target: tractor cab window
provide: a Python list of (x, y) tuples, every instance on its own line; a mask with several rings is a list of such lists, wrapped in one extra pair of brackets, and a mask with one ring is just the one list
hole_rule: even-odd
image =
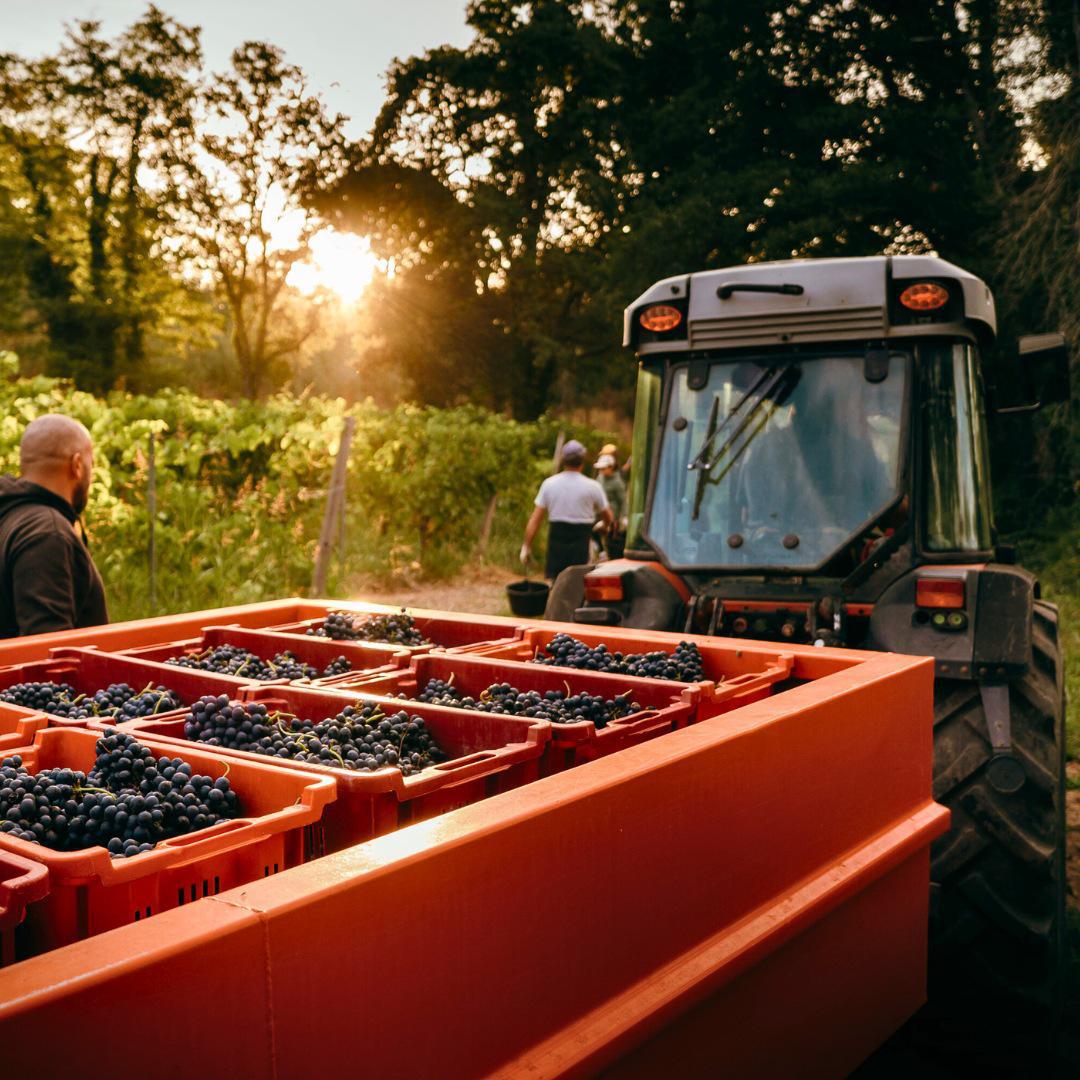
[(924, 544), (927, 550), (946, 552), (984, 552), (992, 549), (988, 438), (975, 350), (970, 345), (944, 343), (919, 347), (920, 394), (924, 453)]
[(662, 395), (662, 381), (660, 372), (642, 365), (639, 369), (638, 375), (628, 497), (628, 512), (627, 547), (631, 549), (640, 546), (648, 484), (655, 447)]
[(679, 367), (671, 373), (672, 385), (646, 534), (672, 565), (683, 567), (818, 567), (852, 541), (899, 498), (902, 467), (902, 432), (909, 359), (904, 352), (870, 357), (859, 355), (807, 358), (797, 362), (787, 357), (715, 362), (705, 371)]

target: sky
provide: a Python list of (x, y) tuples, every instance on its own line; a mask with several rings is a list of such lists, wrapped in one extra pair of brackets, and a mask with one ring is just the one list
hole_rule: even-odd
[[(331, 109), (351, 116), (348, 133), (355, 138), (368, 132), (383, 99), (383, 76), (391, 61), (443, 44), (466, 45), (471, 36), (465, 24), (465, 0), (156, 0), (158, 6), (179, 21), (203, 27), (203, 46), (209, 71), (225, 68), (231, 50), (244, 40), (267, 40), (284, 49), (289, 60), (304, 69), (314, 90), (321, 92)], [(100, 20), (110, 37), (135, 20), (146, 8), (147, 0), (0, 0), (0, 51), (34, 57), (53, 51), (62, 40), (65, 22), (86, 18)]]

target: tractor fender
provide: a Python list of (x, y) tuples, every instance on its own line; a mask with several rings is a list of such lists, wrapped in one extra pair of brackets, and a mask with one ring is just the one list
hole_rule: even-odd
[[(867, 647), (878, 650), (935, 657), (938, 677), (1002, 681), (1020, 678), (1031, 664), (1033, 606), (1038, 594), (1038, 582), (1032, 574), (1016, 566), (992, 563), (975, 566), (922, 566), (895, 580), (876, 601), (870, 621)], [(964, 599), (962, 608), (949, 609), (949, 614), (963, 615), (962, 625), (956, 627), (935, 625), (936, 610), (920, 608), (916, 602), (916, 587), (920, 578), (963, 579)]]
[(545, 612), (545, 619), (567, 622), (623, 626), (643, 629), (672, 630), (681, 627), (689, 589), (684, 583), (658, 564), (627, 559), (603, 565), (605, 572), (617, 570), (623, 584), (624, 599), (620, 602), (591, 603), (585, 601), (584, 582), (586, 575), (598, 568), (594, 564), (567, 568), (556, 579), (551, 588)]

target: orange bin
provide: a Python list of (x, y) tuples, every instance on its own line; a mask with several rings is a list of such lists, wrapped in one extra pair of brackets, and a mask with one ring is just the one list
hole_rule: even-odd
[[(126, 682), (138, 692), (149, 686), (162, 686), (177, 693), (183, 703), (189, 703), (206, 694), (234, 693), (250, 681), (125, 656), (100, 652), (92, 648), (55, 649), (52, 659), (0, 668), (0, 691), (20, 683), (49, 681), (69, 684), (80, 694), (91, 695), (113, 683)], [(0, 709), (22, 719), (22, 725), (9, 721), (16, 733), (26, 729), (27, 737), (18, 745), (24, 745), (32, 739), (34, 731), (46, 726), (86, 726), (88, 720), (71, 720), (2, 702)], [(0, 738), (0, 750), (16, 745), (12, 740)], [(0, 734), (5, 730), (4, 713), (0, 711)], [(113, 723), (110, 718), (101, 718), (102, 722)]]
[[(705, 639), (653, 632), (639, 636), (625, 633), (620, 637), (575, 626), (556, 629), (549, 626), (525, 628), (520, 639), (485, 647), (482, 654), (493, 658), (529, 662), (559, 633), (566, 633), (591, 646), (606, 645), (611, 652), (644, 653), (659, 651), (673, 652), (681, 640), (693, 640), (701, 652), (705, 682), (692, 684), (661, 680), (677, 687), (697, 685), (702, 688), (699, 718), (703, 719), (769, 696), (777, 685), (792, 676), (794, 656), (789, 652), (744, 647), (741, 642), (721, 643), (715, 639)], [(558, 671), (581, 670), (537, 664)]]
[[(428, 639), (430, 643), (416, 646), (397, 646), (413, 653), (430, 651), (434, 649), (473, 650), (510, 641), (520, 636), (522, 628), (480, 616), (445, 613), (433, 614), (411, 612), (417, 629)], [(275, 632), (306, 636), (307, 629), (317, 629), (324, 623), (320, 617), (294, 623), (284, 624), (270, 628)], [(360, 621), (366, 616), (389, 613), (386, 611), (356, 612)]]
[(405, 666), (411, 657), (411, 651), (399, 646), (365, 642), (350, 642), (248, 629), (237, 626), (207, 627), (197, 639), (140, 647), (126, 652), (130, 657), (162, 663), (176, 656), (199, 653), (218, 646), (231, 645), (244, 649), (263, 660), (270, 660), (277, 654), (288, 651), (301, 662), (322, 670), (333, 661), (343, 656), (351, 663), (351, 674), (388, 670)]
[[(392, 767), (370, 772), (291, 761), (238, 750), (212, 748), (215, 753), (247, 762), (270, 764), (275, 768), (315, 773), (336, 783), (337, 797), (320, 822), (317, 845), (331, 852), (531, 782), (539, 776), (540, 762), (550, 738), (550, 726), (546, 721), (444, 708), (412, 702), (385, 700), (386, 712), (404, 709), (421, 718), (449, 759), (408, 777)], [(287, 685), (249, 687), (240, 697), (316, 722), (337, 714), (347, 705), (359, 701), (360, 695)], [(188, 741), (184, 734), (188, 712), (177, 712), (160, 717), (129, 722), (124, 729), (141, 739), (144, 732), (181, 753), (181, 748), (196, 747), (211, 749), (204, 743)]]
[[(159, 842), (154, 849), (130, 858), (115, 859), (101, 846), (63, 853), (0, 832), (0, 854), (8, 852), (46, 867), (49, 874), (49, 897), (30, 908), (24, 929), (26, 949), (35, 954), (124, 925), (294, 866), (321, 852), (311, 850), (313, 831), (336, 793), (331, 779), (297, 771), (282, 770), (257, 762), (239, 762), (191, 744), (179, 747), (138, 734), (138, 739), (160, 756), (180, 757), (201, 774), (217, 778), (227, 774), (245, 817)], [(15, 750), (30, 773), (53, 768), (69, 768), (86, 772), (93, 764), (100, 732), (72, 726), (51, 728), (37, 732), (32, 745)]]
[(0, 641), (0, 664), (13, 664), (46, 659), (52, 650), (61, 647), (92, 645), (106, 650), (119, 651), (157, 643), (162, 643), (196, 637), (205, 626), (235, 623), (254, 628), (313, 618), (339, 605), (326, 602), (293, 598), (186, 613), (165, 615), (102, 626), (75, 629), (8, 639)]
[(25, 917), (27, 906), (46, 897), (49, 889), (48, 867), (7, 851), (0, 851), (0, 967), (10, 964), (15, 960), (17, 950), (16, 939), (19, 927)]
[[(918, 1008), (925, 996), (930, 841), (946, 827), (949, 814), (931, 800), (932, 661), (869, 653), (831, 674), (644, 743), (232, 891), (0, 971), (0, 1036), (11, 1075), (68, 1076), (70, 1056), (41, 1053), (60, 1030), (71, 1044), (104, 1046), (103, 1069), (124, 1076), (145, 1067), (146, 1046), (183, 1044), (182, 1055), (220, 1076), (304, 1076), (342, 1070), (343, 1033), (356, 1033), (363, 1045), (356, 1070), (407, 1078), (705, 1075), (846, 1076)], [(356, 1018), (365, 1013), (415, 1019), (423, 1030), (416, 1038), (365, 1038)], [(101, 1041), (119, 1009), (138, 1038)], [(191, 989), (214, 972), (214, 1001)]]
[(48, 726), (50, 717), (46, 714), (5, 703), (0, 703), (0, 756), (6, 755), (11, 748), (21, 746), (31, 742), (36, 731)]
[(331, 685), (336, 689), (352, 689), (364, 694), (414, 699), (432, 678), (448, 681), (466, 696), (477, 697), (493, 683), (507, 683), (522, 691), (584, 692), (610, 699), (626, 693), (644, 709), (613, 721), (600, 730), (591, 723), (552, 723), (551, 744), (544, 757), (543, 774), (548, 775), (598, 758), (687, 725), (694, 719), (701, 692), (697, 687), (601, 673), (508, 662), (470, 654), (433, 653), (414, 657), (409, 669), (367, 676), (342, 676)]

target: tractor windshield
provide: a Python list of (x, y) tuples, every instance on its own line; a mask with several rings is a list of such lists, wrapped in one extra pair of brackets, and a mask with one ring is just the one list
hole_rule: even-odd
[(810, 358), (797, 362), (773, 358), (718, 362), (692, 380), (688, 366), (675, 367), (645, 535), (675, 567), (819, 567), (898, 498), (901, 467), (901, 433), (909, 360), (905, 353), (886, 354)]

